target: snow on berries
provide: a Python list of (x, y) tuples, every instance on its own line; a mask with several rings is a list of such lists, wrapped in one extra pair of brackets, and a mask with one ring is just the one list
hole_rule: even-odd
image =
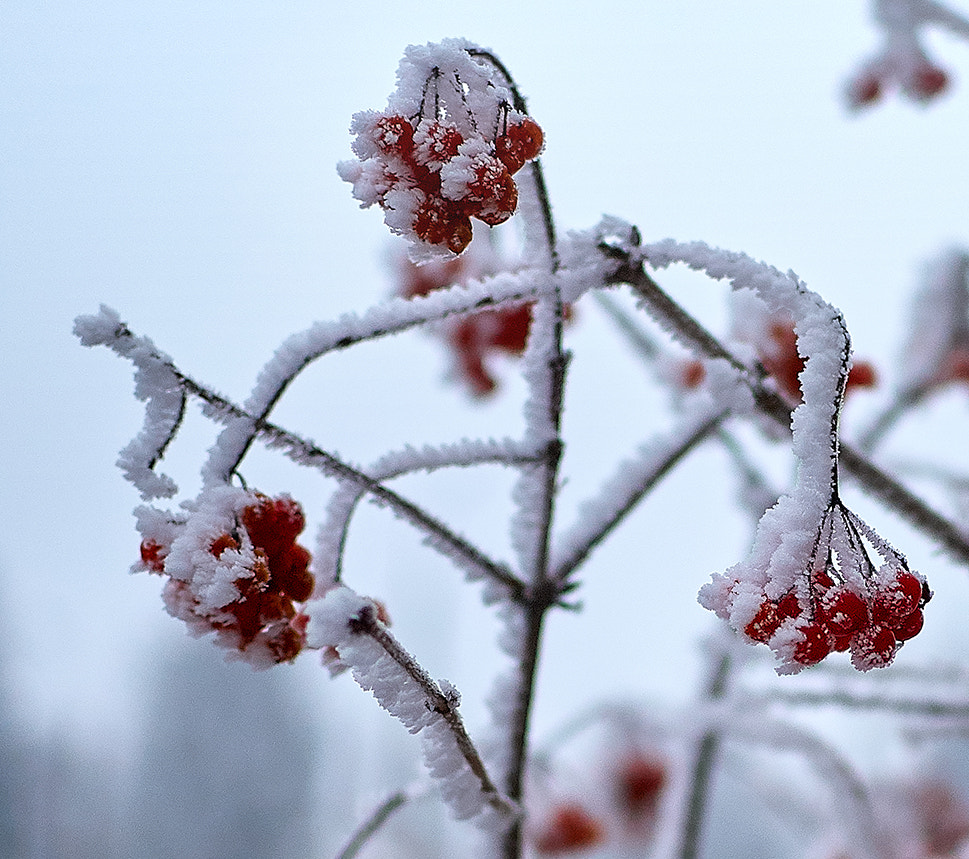
[[(808, 566), (793, 581), (738, 575), (738, 568), (716, 576), (700, 592), (700, 603), (728, 621), (751, 642), (767, 644), (781, 660), (780, 673), (793, 673), (824, 660), (830, 653), (849, 651), (852, 665), (861, 672), (890, 665), (903, 642), (915, 636), (923, 627), (923, 608), (932, 596), (925, 579), (908, 568), (906, 560), (879, 537), (853, 513), (836, 501), (826, 512), (817, 533)], [(876, 567), (869, 552), (870, 545), (882, 562)]]
[(398, 70), (398, 85), (384, 112), (368, 111), (355, 114), (350, 128), (355, 137), (352, 148), (358, 160), (343, 162), (338, 167), (341, 177), (353, 185), (353, 195), (365, 207), (380, 205), (389, 229), (436, 252), (459, 254), (468, 246), (473, 236), (472, 217), (492, 227), (509, 219), (518, 207), (518, 188), (512, 176), (540, 154), (544, 135), (536, 122), (513, 107), (511, 94), (492, 79), (491, 68), (471, 57), (466, 42), (448, 39), (440, 44), (409, 48)]
[[(140, 568), (169, 576), (162, 595), (168, 612), (185, 622), (193, 634), (203, 635), (215, 631), (217, 644), (242, 654), (241, 658), (260, 668), (293, 660), (304, 647), (307, 618), (294, 604), (306, 602), (314, 590), (314, 578), (309, 571), (310, 553), (295, 541), (306, 525), (301, 505), (286, 495), (275, 498), (233, 487), (223, 486), (206, 492), (183, 522), (145, 514)], [(159, 530), (166, 530), (170, 539), (159, 539)]]

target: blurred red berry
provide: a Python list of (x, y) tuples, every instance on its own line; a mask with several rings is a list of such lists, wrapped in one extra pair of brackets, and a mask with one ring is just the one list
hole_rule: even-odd
[(535, 851), (542, 855), (555, 855), (577, 851), (599, 845), (604, 839), (604, 830), (600, 822), (581, 806), (574, 803), (562, 805), (555, 809), (550, 819), (534, 839)]
[(665, 762), (657, 757), (641, 754), (637, 754), (623, 761), (617, 771), (615, 778), (615, 795), (617, 804), (629, 817), (638, 818), (654, 815), (658, 805), (661, 793), (667, 782), (667, 770)]

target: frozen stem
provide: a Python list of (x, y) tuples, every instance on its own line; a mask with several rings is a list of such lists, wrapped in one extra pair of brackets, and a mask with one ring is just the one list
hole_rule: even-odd
[(426, 707), (442, 717), (447, 725), (460, 752), (471, 771), (477, 779), (489, 805), (499, 812), (517, 819), (520, 815), (517, 802), (502, 795), (491, 779), (479, 754), (465, 728), (456, 704), (377, 619), (375, 609), (368, 605), (349, 621), (352, 633), (368, 635), (391, 657), (422, 690), (426, 698)]
[(392, 815), (412, 798), (405, 789), (394, 793), (376, 807), (365, 821), (361, 824), (341, 851), (337, 854), (336, 859), (354, 859), (358, 853)]

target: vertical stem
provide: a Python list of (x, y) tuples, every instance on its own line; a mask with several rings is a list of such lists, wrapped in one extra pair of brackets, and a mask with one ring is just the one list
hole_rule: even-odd
[[(712, 774), (721, 742), (720, 732), (711, 730), (704, 733), (697, 747), (687, 804), (687, 811), (682, 830), (682, 837), (679, 853), (679, 859), (695, 859), (699, 854), (700, 841), (711, 784)], [(722, 698), (726, 693), (731, 667), (731, 656), (726, 650), (721, 656), (711, 678), (705, 693), (708, 700), (716, 700)]]

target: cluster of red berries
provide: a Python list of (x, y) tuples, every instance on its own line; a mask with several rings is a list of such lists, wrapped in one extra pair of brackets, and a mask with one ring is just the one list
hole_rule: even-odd
[[(314, 578), (309, 571), (310, 553), (295, 541), (306, 525), (301, 506), (287, 495), (272, 499), (256, 492), (254, 502), (243, 509), (233, 532), (220, 534), (207, 549), (212, 558), (221, 559), (228, 550), (239, 550), (245, 541), (251, 543), (255, 561), (233, 583), (236, 597), (214, 610), (207, 607), (193, 590), (193, 583), (172, 577), (167, 584), (164, 596), (170, 611), (177, 616), (217, 631), (222, 642), (242, 652), (265, 656), (275, 663), (292, 661), (305, 645), (305, 630), (308, 619), (293, 605), (309, 599), (314, 587)], [(150, 571), (164, 573), (168, 549), (151, 539), (141, 544), (141, 560)]]
[(875, 67), (866, 69), (850, 82), (847, 89), (847, 99), (850, 106), (854, 108), (868, 107), (876, 103), (891, 84), (895, 81), (900, 87), (902, 92), (910, 98), (919, 102), (926, 102), (936, 97), (946, 90), (949, 84), (949, 76), (945, 71), (924, 57), (920, 57), (903, 75), (891, 74), (885, 70)]
[(896, 570), (893, 578), (874, 584), (864, 592), (854, 589), (844, 582), (836, 582), (826, 569), (817, 571), (812, 576), (809, 597), (805, 606), (793, 589), (776, 601), (765, 596), (755, 615), (744, 628), (744, 633), (754, 642), (769, 643), (788, 621), (793, 621), (798, 634), (791, 657), (798, 666), (810, 666), (819, 662), (832, 652), (850, 651), (852, 663), (859, 671), (890, 665), (901, 644), (919, 633), (923, 625), (923, 609), (931, 594), (925, 581), (905, 568)]
[(482, 397), (493, 393), (497, 386), (496, 380), (485, 365), (485, 355), (491, 352), (502, 351), (511, 355), (520, 355), (524, 350), (531, 321), (531, 305), (524, 304), (516, 307), (482, 311), (460, 320), (449, 332), (449, 339), (457, 356), (458, 369), (476, 397)]
[(408, 117), (398, 113), (358, 113), (353, 128), (358, 135), (353, 147), (361, 162), (341, 164), (341, 176), (354, 184), (354, 196), (367, 206), (377, 203), (387, 212), (385, 219), (391, 230), (434, 246), (443, 247), (456, 254), (464, 250), (472, 239), (471, 217), (491, 226), (505, 222), (517, 209), (518, 191), (512, 176), (541, 153), (544, 135), (536, 122), (504, 105), (499, 112), (498, 129), (490, 139), (477, 131), (477, 121), (464, 123), (464, 132), (448, 117)]
[[(610, 798), (609, 808), (618, 819), (619, 828), (639, 839), (652, 835), (658, 812), (659, 803), (667, 783), (668, 774), (666, 761), (655, 755), (645, 752), (635, 752), (622, 759), (609, 779), (613, 794)], [(555, 806), (533, 838), (533, 845), (538, 854), (548, 856), (575, 853), (602, 845), (609, 839), (610, 824), (606, 817), (596, 815), (579, 801), (566, 801)]]

